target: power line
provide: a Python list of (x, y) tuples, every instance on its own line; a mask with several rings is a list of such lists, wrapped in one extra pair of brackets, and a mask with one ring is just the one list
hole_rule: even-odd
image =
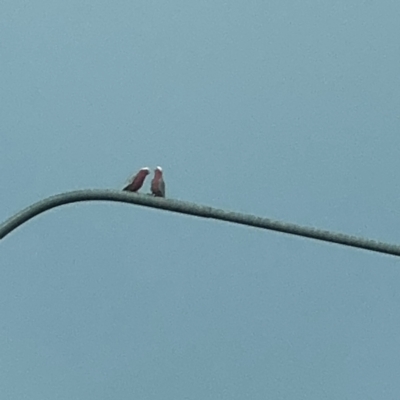
[(400, 246), (329, 231), (282, 222), (247, 214), (237, 213), (177, 200), (171, 199), (157, 198), (152, 196), (111, 190), (82, 190), (78, 191), (67, 192), (44, 199), (28, 207), (10, 218), (0, 225), (0, 240), (15, 229), (32, 218), (46, 211), (59, 206), (71, 203), (87, 201), (109, 201), (129, 203), (178, 213), (219, 220), (290, 234), (353, 247), (396, 256), (400, 256)]

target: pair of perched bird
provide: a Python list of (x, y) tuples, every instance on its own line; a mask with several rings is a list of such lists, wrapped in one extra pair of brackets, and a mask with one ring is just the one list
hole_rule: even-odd
[[(154, 171), (154, 176), (151, 182), (151, 194), (156, 197), (165, 197), (165, 183), (163, 179), (163, 175), (162, 168), (158, 166)], [(127, 186), (123, 188), (124, 191), (137, 192), (142, 186), (146, 177), (150, 173), (150, 169), (147, 167), (140, 169), (138, 173), (132, 178)]]

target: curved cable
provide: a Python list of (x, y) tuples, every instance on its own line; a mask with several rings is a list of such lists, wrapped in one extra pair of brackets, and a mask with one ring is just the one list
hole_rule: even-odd
[(157, 198), (153, 196), (113, 190), (78, 190), (80, 191), (67, 192), (44, 199), (26, 208), (10, 218), (0, 225), (0, 240), (15, 229), (32, 218), (46, 211), (59, 206), (71, 203), (87, 201), (111, 201), (127, 203), (205, 218), (209, 218), (280, 232), (353, 247), (396, 256), (400, 256), (400, 246), (376, 241), (339, 233), (291, 224), (247, 214), (237, 213), (177, 200), (171, 199)]

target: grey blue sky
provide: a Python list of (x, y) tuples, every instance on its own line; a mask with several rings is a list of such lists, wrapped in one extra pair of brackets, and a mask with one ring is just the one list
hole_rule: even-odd
[[(163, 166), (169, 197), (396, 243), (400, 243), (400, 23), (400, 2), (396, 0), (296, 1), (292, 0), (172, 1), (3, 0), (0, 5), (0, 221), (44, 197), (65, 191), (88, 188), (121, 188), (131, 173), (144, 166)], [(121, 204), (87, 203), (57, 208), (27, 223), (0, 243), (0, 391), (4, 399), (52, 400), (57, 399), (219, 399), (400, 399), (400, 259), (270, 232)]]

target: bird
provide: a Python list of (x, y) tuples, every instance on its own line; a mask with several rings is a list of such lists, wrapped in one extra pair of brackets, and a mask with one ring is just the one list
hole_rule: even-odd
[(163, 172), (161, 167), (157, 166), (155, 170), (154, 171), (154, 177), (151, 182), (151, 191), (154, 197), (165, 197), (165, 183), (163, 179)]
[(137, 192), (142, 186), (146, 177), (150, 172), (150, 169), (147, 167), (145, 167), (140, 169), (138, 173), (133, 177), (130, 180), (128, 185), (122, 189), (124, 191)]

